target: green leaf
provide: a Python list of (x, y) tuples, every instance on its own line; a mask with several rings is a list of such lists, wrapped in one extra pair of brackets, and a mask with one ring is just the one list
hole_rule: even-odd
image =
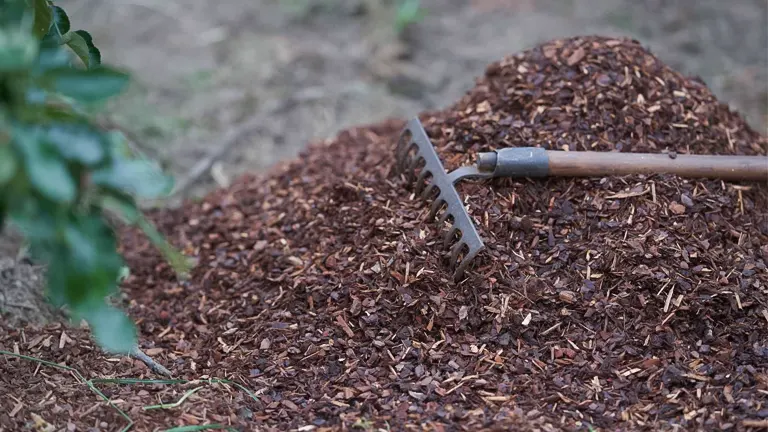
[(39, 39), (41, 39), (48, 33), (53, 21), (53, 12), (48, 0), (33, 0), (34, 18), (34, 25), (33, 23), (34, 35)]
[(92, 69), (100, 65), (101, 63), (101, 54), (94, 44), (92, 37), (86, 30), (78, 30), (67, 35), (67, 44), (76, 54), (87, 68)]
[(89, 49), (87, 42), (83, 38), (83, 37), (75, 33), (70, 35), (70, 38), (67, 44), (80, 59), (87, 68), (92, 68), (92, 61), (90, 56)]
[(171, 265), (175, 271), (183, 275), (191, 269), (192, 263), (190, 259), (181, 253), (169, 243), (151, 222), (145, 218), (130, 197), (125, 197), (115, 193), (102, 196), (101, 206), (106, 210), (115, 213), (122, 218), (124, 223), (138, 226), (144, 233), (153, 245), (162, 253), (165, 258)]
[[(91, 273), (99, 270), (99, 266), (102, 252), (99, 247), (99, 240), (104, 240), (93, 236), (100, 236), (98, 230), (88, 229), (87, 220), (78, 223), (71, 223), (67, 225), (64, 231), (65, 240), (69, 247), (71, 255), (70, 259), (76, 263), (79, 269), (84, 272)], [(105, 250), (106, 254), (111, 252), (109, 250)]]
[(0, 2), (0, 28), (4, 28), (9, 25), (16, 27), (20, 24), (23, 26), (25, 31), (32, 31), (33, 15), (30, 15), (30, 7), (29, 0), (4, 0)]
[(172, 246), (162, 235), (155, 226), (150, 223), (146, 218), (141, 217), (137, 224), (153, 244), (163, 255), (165, 259), (169, 262), (176, 272), (183, 276), (187, 274), (193, 265), (192, 261)]
[(30, 194), (24, 192), (21, 196), (13, 197), (9, 203), (9, 213), (10, 219), (13, 223), (20, 231), (31, 245), (33, 249), (39, 249), (40, 252), (45, 252), (39, 257), (45, 260), (48, 253), (56, 252), (53, 249), (47, 250), (48, 242), (56, 236), (56, 222), (53, 209), (49, 208), (44, 204), (51, 204), (40, 200)]
[(108, 211), (115, 213), (122, 218), (124, 223), (133, 225), (139, 222), (142, 216), (138, 209), (129, 197), (123, 197), (116, 194), (107, 194), (102, 197), (101, 203), (101, 207)]
[(87, 320), (96, 341), (105, 351), (117, 354), (129, 354), (137, 342), (137, 334), (135, 326), (126, 314), (119, 310), (104, 303), (91, 306), (87, 312), (81, 315)]
[[(0, 145), (0, 186), (4, 185), (14, 177), (17, 171), (17, 165), (18, 165), (16, 156), (12, 149), (7, 145)], [(3, 227), (0, 224), (0, 229)]]
[(44, 147), (39, 134), (16, 127), (14, 144), (24, 156), (24, 164), (29, 181), (41, 194), (54, 201), (62, 203), (72, 203), (76, 196), (76, 184), (72, 177), (65, 162), (54, 152)]
[(70, 30), (70, 21), (66, 13), (62, 8), (57, 6), (53, 6), (52, 10), (53, 22), (54, 26), (51, 30), (56, 32), (61, 35), (67, 34)]
[(54, 201), (64, 203), (69, 203), (73, 202), (76, 196), (76, 186), (64, 162), (55, 157), (39, 155), (39, 157), (27, 164), (27, 173), (31, 182), (39, 192)]
[(86, 165), (94, 165), (102, 161), (105, 155), (105, 149), (104, 138), (99, 131), (87, 124), (58, 124), (49, 128), (47, 132), (47, 139), (63, 156), (69, 160), (80, 162)]
[(59, 68), (49, 71), (43, 78), (43, 82), (49, 85), (54, 91), (83, 102), (95, 102), (105, 100), (122, 92), (126, 87), (129, 81), (129, 75), (123, 72), (108, 68), (101, 67), (93, 70), (81, 70), (69, 68)]
[(50, 296), (56, 304), (68, 304), (76, 310), (95, 304), (103, 302), (107, 296), (114, 294), (117, 290), (117, 282), (124, 263), (117, 251), (117, 241), (114, 233), (98, 213), (83, 216), (70, 214), (69, 220), (60, 217), (54, 223), (59, 228), (47, 248), (47, 260), (49, 265), (48, 290)]
[(85, 30), (78, 30), (73, 33), (73, 38), (77, 36), (85, 42), (88, 49), (88, 58), (89, 60), (87, 64), (89, 68), (93, 68), (101, 64), (101, 55), (100, 51), (93, 42), (92, 36)]
[(94, 171), (91, 176), (91, 181), (95, 184), (102, 186), (117, 189), (144, 198), (157, 198), (167, 194), (172, 190), (173, 182), (171, 178), (163, 174), (161, 169), (154, 163), (143, 160), (127, 160), (121, 159), (114, 161), (113, 165)]
[(111, 286), (117, 279), (123, 263), (122, 259), (117, 252), (117, 239), (115, 233), (102, 217), (100, 213), (94, 212), (88, 215), (79, 215), (71, 219), (64, 230), (64, 239), (70, 250), (70, 255), (79, 269), (90, 274), (94, 279), (94, 285), (105, 286), (106, 290), (98, 293), (99, 296), (111, 295), (114, 291)]
[(66, 51), (57, 45), (42, 44), (35, 66), (35, 72), (41, 74), (45, 72), (62, 68), (69, 68), (70, 57)]
[(192, 260), (180, 252), (169, 243), (157, 229), (140, 211), (136, 206), (132, 198), (123, 196), (116, 193), (111, 193), (103, 196), (101, 202), (101, 207), (108, 211), (115, 213), (122, 218), (123, 222), (130, 225), (136, 225), (141, 229), (150, 241), (161, 253), (173, 268), (177, 272), (182, 275), (186, 274), (193, 266)]
[(408, 26), (422, 20), (425, 16), (425, 12), (421, 5), (421, 0), (402, 0), (397, 8), (395, 22), (396, 31), (400, 33), (405, 30)]
[(62, 203), (69, 203), (73, 202), (76, 196), (76, 186), (67, 169), (66, 165), (59, 158), (45, 156), (41, 157), (27, 164), (27, 172), (30, 181), (40, 193), (54, 201)]
[(75, 111), (69, 106), (60, 106), (49, 104), (43, 107), (44, 117), (51, 122), (64, 123), (83, 124), (88, 122), (88, 119), (80, 113)]
[(107, 139), (109, 140), (110, 146), (110, 154), (113, 159), (120, 159), (131, 158), (136, 157), (136, 153), (128, 143), (128, 141), (124, 133), (117, 129), (112, 129), (106, 132)]
[(31, 65), (34, 61), (38, 53), (38, 43), (32, 35), (19, 30), (6, 29), (0, 29), (0, 71), (10, 71), (23, 69)]

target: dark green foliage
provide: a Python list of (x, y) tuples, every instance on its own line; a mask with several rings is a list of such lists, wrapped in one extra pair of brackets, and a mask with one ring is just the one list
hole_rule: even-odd
[(49, 0), (32, 0), (33, 5), (32, 10), (34, 18), (33, 31), (34, 35), (38, 38), (42, 37), (47, 33), (51, 26), (53, 18), (53, 11), (48, 1)]
[(70, 30), (70, 22), (64, 10), (57, 6), (52, 7), (54, 21), (52, 26), (47, 31), (53, 31), (57, 34), (61, 34), (62, 35), (67, 34)]
[(78, 56), (87, 67), (97, 67), (101, 62), (101, 52), (94, 46), (91, 35), (86, 30), (78, 30), (70, 34), (70, 38), (67, 44)]
[(135, 329), (125, 313), (107, 303), (108, 297), (117, 293), (119, 281), (125, 270), (113, 228), (106, 220), (107, 213), (120, 217), (126, 223), (138, 225), (179, 271), (186, 271), (187, 262), (142, 215), (136, 204), (137, 198), (157, 198), (171, 191), (172, 182), (155, 163), (131, 155), (121, 134), (100, 129), (84, 114), (86, 105), (107, 100), (122, 92), (130, 81), (127, 73), (101, 64), (101, 55), (89, 33), (83, 30), (71, 31), (70, 21), (63, 9), (46, 0), (5, 0), (0, 5), (0, 221), (13, 223), (23, 233), (33, 255), (48, 265), (47, 295), (54, 305), (68, 307), (74, 318), (83, 318), (89, 322), (96, 340), (105, 350), (126, 353), (135, 345)]

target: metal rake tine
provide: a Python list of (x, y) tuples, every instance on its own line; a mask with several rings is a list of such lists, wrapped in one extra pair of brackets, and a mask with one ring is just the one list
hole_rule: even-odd
[(432, 193), (433, 190), (436, 189), (440, 191), (439, 187), (438, 187), (433, 183), (429, 183), (426, 187), (421, 193), (420, 195), (420, 199), (425, 200), (427, 200)]
[[(464, 256), (461, 262), (454, 272), (454, 282), (458, 281), (463, 275), (467, 268), (478, 254), (484, 249), (484, 246), (479, 248), (474, 251), (470, 251), (466, 256)], [(453, 266), (455, 266), (455, 259), (452, 263)]]
[(437, 212), (441, 207), (443, 203), (448, 203), (443, 199), (442, 194), (436, 198), (431, 207), (430, 213), (429, 213), (427, 217), (429, 220), (433, 220)]
[(407, 167), (407, 174), (409, 179), (412, 183), (415, 179), (415, 170), (421, 160), (425, 160), (424, 159), (421, 155), (417, 153), (416, 156), (415, 156), (411, 158)]
[(408, 154), (413, 146), (419, 147), (411, 141), (406, 141), (404, 135), (401, 138), (402, 145), (398, 145), (397, 152), (397, 160), (398, 172), (403, 173), (405, 168), (406, 164), (410, 158), (409, 158)]
[(400, 136), (397, 143), (396, 150), (396, 165), (400, 168), (405, 153), (404, 148), (406, 147), (405, 132), (403, 132)]
[(450, 259), (451, 265), (455, 267), (458, 260), (458, 256), (462, 249), (466, 244), (463, 240), (463, 239), (458, 242), (452, 247), (450, 255)]
[(398, 162), (398, 171), (402, 174), (406, 174), (407, 176), (406, 168), (408, 165), (410, 161), (409, 151), (409, 147), (406, 147), (403, 152), (400, 156)]
[(415, 189), (416, 194), (420, 194), (426, 183), (425, 182), (426, 177), (432, 173), (428, 170), (426, 166), (425, 166), (420, 173), (418, 177)]
[(451, 226), (447, 233), (445, 235), (443, 241), (443, 248), (447, 248), (449, 245), (451, 240), (456, 232), (460, 230), (454, 226)]
[(448, 207), (446, 210), (441, 216), (438, 221), (438, 224), (442, 226), (448, 219), (448, 218), (452, 216), (453, 212), (449, 203), (448, 205), (447, 203)]

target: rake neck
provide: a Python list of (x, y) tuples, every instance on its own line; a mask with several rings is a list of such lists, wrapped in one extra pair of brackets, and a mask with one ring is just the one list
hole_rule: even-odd
[(447, 174), (448, 178), (452, 184), (456, 184), (459, 181), (463, 179), (488, 179), (493, 177), (493, 174), (489, 172), (483, 172), (479, 170), (477, 166), (472, 165), (470, 166), (463, 166), (456, 169)]

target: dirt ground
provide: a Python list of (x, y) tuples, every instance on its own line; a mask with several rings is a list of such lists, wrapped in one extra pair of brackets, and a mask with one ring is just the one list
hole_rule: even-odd
[(471, 88), (487, 63), (551, 38), (581, 34), (626, 35), (637, 38), (668, 64), (686, 73), (701, 76), (719, 97), (744, 113), (753, 125), (763, 131), (768, 125), (768, 3), (764, 0), (674, 0), (504, 0), (422, 1), (426, 16), (400, 37), (394, 31), (393, 1), (369, 0), (183, 0), (61, 0), (76, 26), (91, 30), (108, 63), (122, 65), (135, 73), (135, 87), (111, 108), (111, 120), (125, 130), (147, 153), (159, 155), (182, 183), (189, 170), (236, 129), (244, 131), (237, 143), (212, 169), (204, 171), (184, 195), (198, 196), (244, 172), (259, 170), (297, 154), (309, 140), (327, 138), (348, 126), (377, 122), (389, 117), (410, 117), (426, 109), (446, 106)]
[[(372, 0), (215, 1), (193, 0), (61, 0), (57, 2), (68, 11), (74, 27), (90, 30), (106, 61), (132, 70), (135, 80), (131, 90), (111, 106), (105, 121), (123, 129), (137, 147), (161, 159), (184, 186), (178, 196), (197, 198), (247, 172), (261, 171), (298, 154), (309, 141), (329, 138), (348, 127), (379, 122), (387, 118), (405, 118), (452, 103), (473, 86), (489, 62), (552, 38), (580, 34), (625, 35), (639, 40), (673, 68), (701, 77), (719, 98), (741, 112), (757, 130), (768, 133), (768, 5), (765, 0), (677, 0), (589, 0), (512, 0), (422, 1), (428, 13), (401, 36), (393, 30), (393, 6)], [(31, 318), (42, 303), (38, 292), (27, 287), (39, 285), (41, 270), (24, 262), (11, 263), (6, 259), (18, 256), (17, 241), (0, 240), (2, 311)], [(205, 163), (211, 152), (230, 141), (235, 144), (211, 166)], [(93, 356), (91, 347), (80, 348)], [(61, 345), (68, 340), (62, 331)]]
[[(249, 175), (181, 208), (151, 212), (151, 218), (170, 240), (198, 263), (187, 278), (178, 279), (148, 240), (134, 229), (120, 231), (120, 243), (132, 272), (123, 283), (124, 305), (140, 329), (142, 349), (166, 366), (174, 380), (158, 380), (140, 361), (101, 353), (82, 328), (14, 326), (0, 320), (0, 432), (20, 430), (36, 422), (37, 430), (186, 431), (211, 429), (282, 431), (582, 431), (711, 430), (755, 432), (768, 426), (768, 270), (768, 186), (666, 175), (591, 176), (586, 178), (512, 179), (460, 183), (456, 187), (487, 248), (458, 282), (445, 261), (444, 224), (428, 222), (428, 207), (403, 196), (415, 192), (394, 176), (390, 144), (404, 127), (400, 120), (346, 130), (264, 176)], [(555, 41), (490, 65), (472, 92), (447, 108), (419, 116), (439, 156), (451, 170), (490, 146), (521, 147), (535, 138), (547, 149), (668, 152), (669, 158), (682, 153), (765, 155), (768, 138), (753, 130), (699, 82), (665, 66), (633, 40), (578, 37)]]

